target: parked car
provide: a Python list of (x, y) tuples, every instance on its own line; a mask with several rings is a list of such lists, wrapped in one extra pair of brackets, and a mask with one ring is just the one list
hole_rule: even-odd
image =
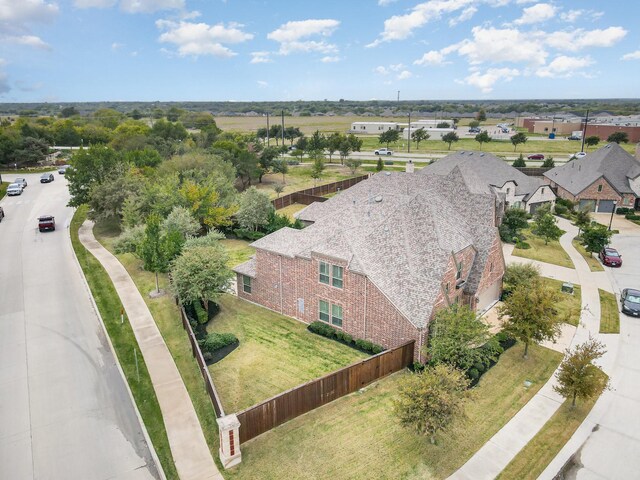
[(545, 158), (546, 157), (542, 154), (538, 153), (534, 154), (531, 154), (527, 156), (527, 159), (532, 160), (544, 160)]
[(27, 182), (25, 178), (16, 178), (13, 183), (19, 184), (24, 188), (28, 187), (27, 186)]
[(21, 195), (23, 191), (23, 187), (21, 184), (15, 183), (11, 183), (7, 188), (6, 193), (8, 196), (12, 196)]
[(4, 211), (2, 207), (0, 207), (0, 222), (2, 222), (2, 218), (3, 219), (5, 215)]
[(38, 227), (40, 232), (47, 231), (47, 230), (54, 231), (55, 229), (55, 217), (50, 215), (43, 215), (38, 218)]
[(54, 177), (52, 173), (45, 173), (41, 175), (40, 180), (41, 183), (49, 183), (54, 181)]
[(585, 157), (587, 154), (584, 152), (578, 152), (574, 154), (573, 154), (571, 158), (572, 159), (579, 159)]
[(392, 155), (393, 153), (393, 151), (387, 148), (381, 148), (374, 151), (375, 156), (376, 155)]
[(572, 135), (568, 137), (568, 140), (581, 140), (581, 137), (573, 135)]
[(63, 165), (59, 167), (58, 172), (61, 175), (65, 175), (68, 168), (70, 168), (70, 165)]
[(621, 304), (621, 308), (623, 313), (635, 316), (640, 316), (640, 290), (632, 289), (623, 289), (621, 295), (620, 300)]
[(621, 256), (615, 248), (605, 247), (599, 252), (599, 257), (604, 265), (612, 267), (620, 267), (622, 264), (622, 260)]

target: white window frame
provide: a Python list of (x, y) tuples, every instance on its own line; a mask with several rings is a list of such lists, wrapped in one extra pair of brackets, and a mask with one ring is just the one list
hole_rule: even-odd
[(242, 285), (243, 293), (250, 294), (252, 293), (252, 278), (246, 275), (242, 275)]

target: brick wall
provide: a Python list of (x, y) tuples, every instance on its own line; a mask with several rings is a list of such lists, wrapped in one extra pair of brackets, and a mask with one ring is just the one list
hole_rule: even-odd
[(586, 130), (586, 137), (593, 136), (598, 136), (601, 141), (605, 141), (612, 134), (616, 132), (626, 132), (628, 136), (629, 142), (635, 143), (640, 141), (640, 127), (632, 126), (602, 125), (592, 124), (588, 124)]

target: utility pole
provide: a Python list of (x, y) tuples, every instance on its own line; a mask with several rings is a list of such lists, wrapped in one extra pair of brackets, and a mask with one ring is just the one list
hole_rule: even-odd
[(282, 134), (282, 142), (283, 148), (285, 145), (285, 133), (284, 114), (284, 110), (281, 110), (281, 116)]
[(586, 118), (584, 123), (583, 130), (581, 146), (581, 152), (584, 152), (585, 139), (589, 115), (589, 111), (587, 108), (586, 114)]
[(409, 111), (408, 116), (408, 153), (410, 153), (411, 134), (411, 111)]
[(269, 113), (267, 112), (266, 116), (267, 116), (266, 120), (267, 128), (266, 126), (267, 134), (266, 138), (267, 144), (268, 147), (269, 145), (269, 132), (270, 128), (269, 123)]
[(398, 89), (397, 94), (397, 102), (401, 101), (400, 100), (400, 92)]

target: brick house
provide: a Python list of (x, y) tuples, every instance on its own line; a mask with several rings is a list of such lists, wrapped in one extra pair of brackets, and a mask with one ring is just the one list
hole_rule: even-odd
[(387, 172), (375, 175), (323, 203), (314, 203), (298, 214), (309, 226), (301, 230), (284, 228), (253, 243), (257, 253), (252, 259), (236, 267), (238, 296), (304, 322), (324, 321), (352, 335), (391, 348), (412, 339), (416, 340), (416, 356), (426, 341), (429, 322), (438, 309), (454, 302), (463, 302), (482, 311), (497, 301), (501, 292), (504, 261), (495, 221), (498, 202), (494, 194), (477, 194), (469, 190), (459, 169), (446, 176), (426, 175)]
[(534, 213), (536, 209), (543, 205), (551, 205), (555, 203), (556, 195), (541, 178), (528, 176), (494, 155), (487, 153), (475, 151), (459, 151), (446, 156), (419, 171), (418, 174), (426, 174), (447, 175), (455, 168), (459, 169), (468, 187), (476, 193), (496, 194), (504, 203), (505, 207), (520, 208), (530, 213)]
[(573, 160), (562, 166), (556, 167), (544, 173), (545, 180), (556, 192), (557, 196), (578, 202), (579, 208), (587, 208), (591, 211), (608, 213), (613, 211), (614, 207), (623, 207), (640, 209), (640, 161), (615, 143), (611, 143), (580, 159)]

